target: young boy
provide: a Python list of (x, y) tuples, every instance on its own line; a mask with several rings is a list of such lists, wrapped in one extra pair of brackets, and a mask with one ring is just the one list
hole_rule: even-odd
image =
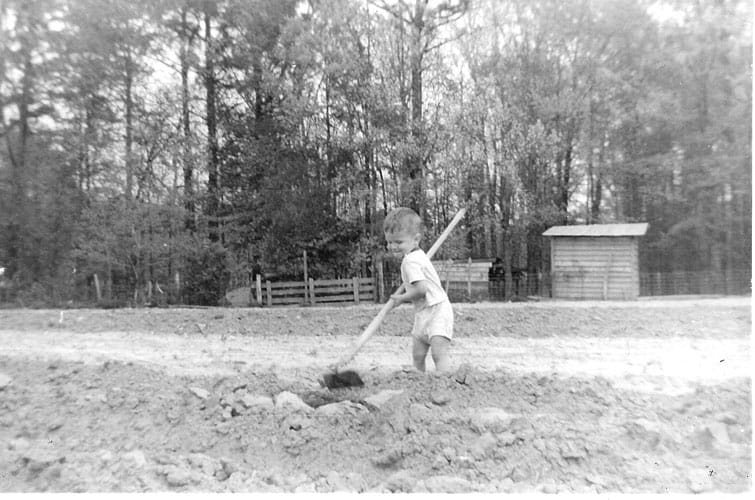
[(419, 248), (419, 243), (422, 237), (422, 221), (418, 214), (409, 208), (401, 207), (390, 212), (386, 217), (383, 226), (389, 252), (402, 257), (401, 276), (406, 291), (390, 296), (399, 305), (405, 302), (412, 302), (415, 308), (415, 314), (412, 332), (413, 344), (412, 350), (414, 366), (424, 373), (426, 356), (430, 350), (437, 372), (450, 371), (449, 348), (453, 333), (453, 310), (436, 271), (424, 251)]

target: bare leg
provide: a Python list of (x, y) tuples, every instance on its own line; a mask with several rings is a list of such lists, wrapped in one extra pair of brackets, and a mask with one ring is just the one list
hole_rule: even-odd
[(438, 372), (446, 372), (450, 371), (449, 347), (451, 342), (448, 338), (438, 335), (430, 337), (431, 354), (435, 365)]
[(417, 370), (421, 372), (425, 372), (425, 361), (430, 345), (416, 338), (413, 338), (413, 345), (412, 352), (414, 365)]

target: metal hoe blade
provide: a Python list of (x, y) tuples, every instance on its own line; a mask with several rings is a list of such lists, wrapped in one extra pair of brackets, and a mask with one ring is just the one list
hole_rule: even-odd
[(360, 387), (364, 385), (364, 383), (356, 371), (349, 370), (340, 372), (328, 373), (324, 374), (320, 382), (322, 386), (332, 389), (354, 387)]

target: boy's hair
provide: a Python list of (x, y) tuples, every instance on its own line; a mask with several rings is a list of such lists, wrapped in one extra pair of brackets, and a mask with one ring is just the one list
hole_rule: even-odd
[(422, 218), (413, 210), (406, 207), (398, 207), (388, 213), (383, 223), (383, 229), (384, 233), (404, 232), (412, 234), (418, 233), (421, 234), (423, 229)]

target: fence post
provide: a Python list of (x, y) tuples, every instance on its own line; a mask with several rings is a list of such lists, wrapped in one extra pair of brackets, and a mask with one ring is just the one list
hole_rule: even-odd
[(266, 280), (267, 303), (267, 305), (271, 307), (272, 305), (272, 301), (271, 282), (268, 280)]
[(310, 278), (309, 279), (309, 296), (310, 302), (313, 306), (314, 305), (316, 300), (315, 297), (315, 288), (314, 279)]
[(262, 291), (261, 280), (261, 275), (257, 273), (255, 283), (255, 290), (256, 300), (258, 305), (263, 305)]
[(94, 277), (94, 282), (96, 291), (97, 301), (97, 302), (101, 302), (102, 300), (101, 287), (99, 281), (98, 276), (95, 272)]
[(471, 267), (472, 261), (471, 257), (468, 258), (467, 267), (467, 289), (468, 301), (471, 302), (472, 300), (471, 273)]
[(447, 294), (449, 294), (450, 286), (450, 276), (453, 269), (452, 264), (453, 266), (453, 262), (450, 258), (446, 263), (447, 264), (446, 269), (446, 283), (445, 290)]
[(353, 277), (352, 280), (353, 287), (354, 299), (355, 304), (359, 304), (359, 278), (357, 277)]
[(384, 268), (383, 259), (379, 258), (377, 267), (378, 281), (376, 289), (377, 291), (377, 301), (382, 303), (385, 295), (384, 286)]
[(306, 304), (308, 301), (308, 277), (307, 256), (307, 252), (305, 249), (303, 252), (303, 261), (304, 283), (304, 303)]

